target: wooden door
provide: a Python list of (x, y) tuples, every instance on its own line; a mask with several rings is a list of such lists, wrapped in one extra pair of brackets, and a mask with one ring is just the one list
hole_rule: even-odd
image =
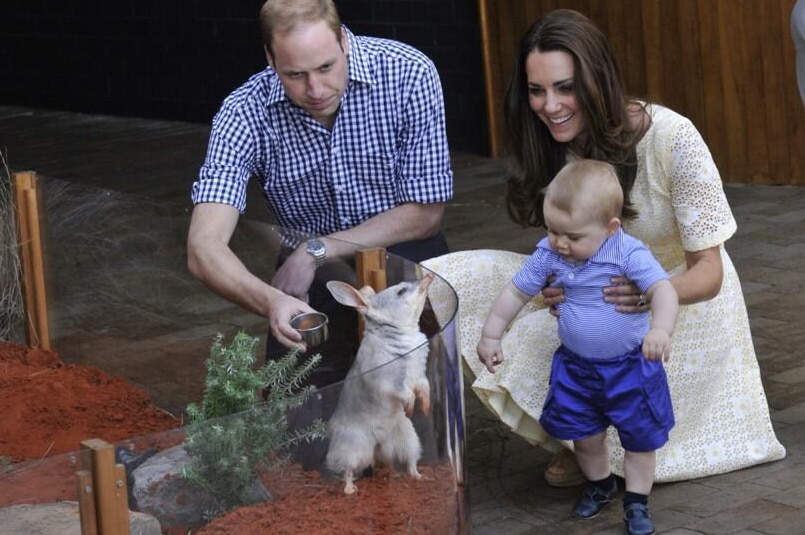
[(544, 13), (557, 8), (572, 8), (589, 16), (607, 35), (622, 72), (627, 93), (662, 103), (689, 117), (701, 132), (710, 147), (725, 182), (805, 185), (805, 110), (797, 89), (790, 25), (790, 14), (795, 0), (479, 0), (485, 69), (491, 154), (501, 156), (502, 99), (520, 38), (531, 24)]

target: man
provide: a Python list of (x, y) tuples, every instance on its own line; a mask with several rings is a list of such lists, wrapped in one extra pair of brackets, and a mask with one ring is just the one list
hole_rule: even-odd
[[(227, 97), (214, 120), (207, 156), (192, 192), (194, 207), (188, 237), (188, 265), (191, 272), (221, 296), (268, 319), (272, 336), (285, 348), (301, 344), (301, 337), (289, 324), (293, 315), (323, 306), (322, 297), (307, 298), (317, 270), (329, 260), (351, 258), (358, 247), (382, 247), (416, 262), (448, 252), (440, 229), (445, 202), (452, 197), (452, 176), (447, 145), (441, 85), (434, 65), (424, 54), (400, 42), (353, 35), (341, 22), (332, 0), (267, 0), (260, 11), (260, 23), (268, 66)], [(245, 211), (246, 184), (251, 177), (257, 178), (271, 215), (279, 226), (319, 239), (287, 240), (289, 246), (270, 284), (251, 274), (228, 246), (240, 214)]]

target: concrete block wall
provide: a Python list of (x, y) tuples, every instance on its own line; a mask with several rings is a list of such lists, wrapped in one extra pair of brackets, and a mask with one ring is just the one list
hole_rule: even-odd
[[(109, 115), (181, 120), (208, 124), (224, 96), (251, 74), (263, 68), (264, 61), (256, 18), (263, 0), (81, 0), (74, 2), (56, 2), (45, 0), (5, 0), (0, 27), (0, 103)], [(449, 139), (452, 149), (486, 155), (488, 146), (478, 8), (475, 0), (336, 0), (343, 21), (356, 33), (392, 38), (412, 44), (430, 56), (439, 68), (445, 95)]]

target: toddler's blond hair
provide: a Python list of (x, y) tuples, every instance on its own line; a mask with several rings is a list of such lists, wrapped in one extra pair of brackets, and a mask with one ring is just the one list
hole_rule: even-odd
[(557, 174), (545, 189), (544, 205), (550, 204), (557, 209), (570, 214), (572, 218), (584, 217), (607, 225), (613, 218), (621, 218), (624, 199), (622, 187), (613, 166), (605, 162), (587, 159), (581, 159), (567, 163)]

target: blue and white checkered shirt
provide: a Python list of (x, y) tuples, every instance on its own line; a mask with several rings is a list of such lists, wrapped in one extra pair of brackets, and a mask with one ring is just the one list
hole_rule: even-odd
[(270, 67), (254, 75), (226, 98), (214, 119), (206, 158), (191, 192), (193, 203), (215, 202), (231, 205), (245, 212), (247, 184), (251, 177), (256, 177), (275, 221), (280, 226), (313, 235), (324, 235), (351, 228), (378, 214), (408, 202), (424, 203), (445, 202), (453, 196), (453, 180), (446, 134), (442, 91), (438, 74), (432, 61), (416, 49), (396, 41), (353, 35), (349, 30), (348, 82), (334, 126), (330, 131), (288, 99), (277, 75)]

